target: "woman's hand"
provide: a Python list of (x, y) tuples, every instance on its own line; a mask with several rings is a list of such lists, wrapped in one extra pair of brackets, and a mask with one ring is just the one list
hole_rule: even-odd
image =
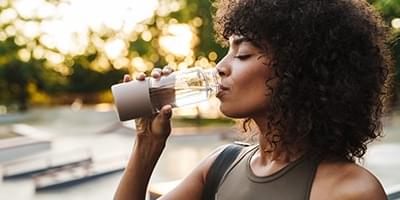
[[(165, 105), (161, 108), (160, 112), (151, 117), (139, 118), (135, 120), (137, 136), (138, 139), (161, 140), (166, 140), (170, 134), (171, 130), (171, 124), (170, 119), (172, 115), (172, 109), (171, 105)], [(151, 76), (156, 79), (162, 78), (160, 77), (169, 75), (172, 71), (170, 68), (166, 67), (163, 70), (156, 68), (152, 71)], [(141, 81), (145, 80), (146, 77), (144, 73), (141, 73), (136, 76), (136, 80)], [(125, 75), (123, 81), (128, 82), (132, 80), (132, 79), (129, 75)]]
[[(140, 118), (135, 121), (137, 131), (134, 148), (123, 176), (115, 194), (114, 199), (119, 200), (129, 200), (133, 199), (138, 200), (144, 200), (146, 195), (146, 191), (150, 177), (159, 158), (165, 146), (166, 140), (170, 134), (171, 130), (170, 118), (172, 113), (170, 105), (166, 105), (161, 108), (160, 113), (148, 118)], [(173, 71), (168, 68), (164, 68), (162, 71), (157, 69), (152, 71), (152, 77), (158, 79), (162, 76), (170, 74)], [(140, 74), (135, 78), (139, 81), (145, 80), (145, 74)], [(128, 75), (125, 75), (123, 81), (128, 82), (133, 79)]]

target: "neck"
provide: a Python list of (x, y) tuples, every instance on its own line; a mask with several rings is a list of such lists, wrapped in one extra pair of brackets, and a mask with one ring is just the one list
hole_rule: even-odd
[(291, 146), (284, 145), (280, 140), (280, 135), (276, 129), (272, 128), (268, 128), (268, 123), (265, 118), (261, 120), (257, 120), (257, 118), (253, 118), (253, 119), (259, 130), (259, 134), (258, 135), (259, 139), (260, 153), (259, 151), (261, 162), (268, 163), (273, 161), (284, 162), (291, 162), (297, 159), (305, 153), (306, 142), (301, 142)]

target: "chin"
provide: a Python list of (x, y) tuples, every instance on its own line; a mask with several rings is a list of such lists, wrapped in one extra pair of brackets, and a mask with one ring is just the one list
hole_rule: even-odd
[(239, 110), (235, 109), (229, 109), (223, 106), (220, 106), (220, 111), (226, 116), (232, 118), (240, 119), (241, 118), (245, 118), (249, 117), (249, 114)]
[(268, 110), (265, 105), (251, 106), (228, 104), (221, 103), (219, 108), (222, 113), (226, 116), (232, 118), (238, 119), (247, 118), (251, 118), (258, 115), (262, 116), (266, 116), (268, 112)]

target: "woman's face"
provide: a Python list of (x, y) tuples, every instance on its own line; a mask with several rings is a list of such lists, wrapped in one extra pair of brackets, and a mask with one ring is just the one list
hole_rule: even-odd
[[(230, 49), (227, 54), (217, 65), (217, 69), (221, 77), (221, 84), (220, 91), (217, 95), (221, 102), (220, 109), (222, 113), (229, 117), (237, 118), (254, 117), (258, 115), (265, 115), (269, 101), (269, 94), (271, 93), (266, 84), (267, 80), (274, 76), (270, 66), (270, 59), (268, 55), (248, 41), (243, 38), (236, 36), (232, 36), (229, 40)], [(273, 84), (269, 82), (268, 85)]]

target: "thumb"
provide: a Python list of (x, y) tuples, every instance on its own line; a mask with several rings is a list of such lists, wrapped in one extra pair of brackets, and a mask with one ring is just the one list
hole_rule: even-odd
[(161, 108), (160, 112), (159, 117), (160, 115), (160, 121), (163, 123), (167, 122), (168, 124), (169, 122), (169, 121), (172, 115), (172, 106), (170, 105), (165, 105)]
[(170, 134), (171, 128), (170, 119), (172, 115), (172, 106), (170, 105), (166, 105), (162, 107), (159, 113), (156, 117), (152, 124), (152, 131), (156, 132), (157, 133), (166, 134), (167, 136)]
[(156, 121), (158, 122), (155, 124), (159, 124), (160, 127), (158, 128), (164, 127), (169, 125), (171, 116), (172, 116), (172, 106), (170, 105), (164, 105), (160, 110), (160, 111), (155, 118), (155, 122)]

